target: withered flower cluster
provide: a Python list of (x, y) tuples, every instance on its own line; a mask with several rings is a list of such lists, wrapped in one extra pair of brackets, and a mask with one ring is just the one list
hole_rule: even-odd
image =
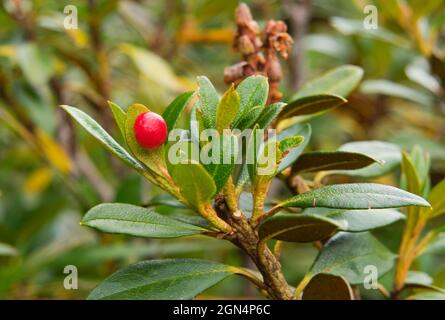
[(293, 42), (291, 37), (287, 32), (287, 25), (282, 21), (269, 20), (261, 32), (257, 22), (253, 19), (249, 7), (244, 4), (240, 4), (236, 10), (235, 14), (235, 18), (237, 29), (234, 39), (233, 48), (242, 54), (242, 61), (224, 69), (224, 81), (228, 84), (234, 83), (237, 84), (247, 77), (256, 74), (260, 74), (268, 77), (270, 88), (268, 103), (276, 102), (281, 100), (282, 94), (278, 88), (280, 82), (282, 78), (282, 70), (278, 58), (278, 54), (286, 60)]

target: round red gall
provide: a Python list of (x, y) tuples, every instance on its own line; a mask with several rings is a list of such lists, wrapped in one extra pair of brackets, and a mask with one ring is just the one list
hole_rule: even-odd
[(164, 119), (160, 115), (153, 112), (146, 112), (139, 114), (135, 121), (134, 125), (134, 129), (135, 137), (138, 143), (141, 147), (149, 149), (153, 149), (158, 147), (162, 145), (166, 140), (168, 132), (166, 123)]

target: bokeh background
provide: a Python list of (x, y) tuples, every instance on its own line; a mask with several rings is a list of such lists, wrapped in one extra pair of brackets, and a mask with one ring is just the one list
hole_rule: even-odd
[[(153, 111), (161, 112), (176, 95), (195, 88), (195, 76), (207, 75), (222, 93), (227, 88), (223, 80), (223, 69), (241, 59), (231, 46), (235, 28), (233, 16), (237, 0), (80, 0), (76, 1), (4, 0), (0, 6), (0, 299), (83, 299), (95, 285), (122, 266), (139, 260), (168, 257), (198, 257), (239, 265), (249, 265), (248, 259), (229, 243), (201, 237), (173, 240), (150, 240), (100, 234), (79, 224), (81, 216), (91, 207), (101, 202), (112, 201), (155, 206), (163, 213), (170, 214), (184, 209), (164, 205), (168, 199), (157, 189), (126, 168), (83, 130), (73, 123), (58, 106), (63, 103), (76, 106), (90, 114), (119, 140), (119, 135), (106, 102), (111, 100), (124, 107), (136, 102), (149, 106)], [(290, 0), (279, 1), (257, 0), (247, 2), (261, 27), (270, 19), (282, 19), (288, 24), (295, 44), (288, 60), (282, 62), (284, 77), (281, 87), (286, 102), (304, 82), (342, 64), (357, 64), (365, 70), (364, 82), (351, 96), (347, 105), (311, 121), (313, 133), (309, 149), (334, 150), (347, 141), (378, 139), (395, 143), (409, 151), (414, 144), (420, 145), (432, 155), (432, 184), (445, 177), (445, 3), (441, 0), (382, 0), (378, 1), (356, 0)], [(290, 284), (296, 284), (310, 265), (317, 252), (311, 245), (285, 244), (282, 258), (284, 270)], [(257, 291), (241, 279), (232, 278), (203, 293), (199, 298), (258, 298)], [(434, 254), (418, 259), (414, 266), (430, 273), (438, 285), (445, 285), (445, 240), (442, 236), (433, 247)], [(399, 223), (375, 232), (377, 236), (396, 253), (401, 230)], [(79, 290), (67, 290), (63, 288), (64, 268), (67, 264), (77, 266), (79, 278)], [(369, 4), (376, 6), (378, 15), (378, 30), (368, 30), (363, 27), (364, 9)], [(68, 5), (76, 6), (78, 18), (78, 29), (64, 29), (65, 9)], [(398, 172), (377, 179), (386, 184), (398, 185)], [(363, 292), (364, 298), (374, 298), (373, 292)]]

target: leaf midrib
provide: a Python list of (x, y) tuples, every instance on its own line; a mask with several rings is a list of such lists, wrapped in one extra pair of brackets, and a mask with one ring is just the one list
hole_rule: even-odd
[[(330, 101), (335, 101), (339, 102), (325, 109), (320, 110), (319, 112), (332, 108), (334, 108), (344, 103), (345, 103), (345, 101), (340, 99), (341, 98), (334, 98), (330, 97), (332, 98), (327, 98), (310, 102), (299, 106), (294, 109), (291, 109), (287, 112), (283, 112), (283, 115), (280, 117), (286, 117), (290, 114), (303, 110), (313, 105), (320, 104)], [(306, 96), (308, 97), (303, 97), (306, 98), (311, 96)]]
[[(115, 221), (121, 221), (129, 223), (134, 224), (156, 225), (168, 227), (179, 230), (182, 227), (176, 226), (174, 226), (163, 223), (154, 223), (142, 221), (133, 221), (124, 219), (114, 218), (94, 218), (96, 219), (84, 220), (84, 222), (97, 221), (103, 220), (104, 221), (112, 220)], [(183, 228), (181, 229), (187, 229), (195, 231), (205, 231), (205, 229), (198, 227), (190, 225)]]
[(154, 284), (156, 283), (160, 283), (177, 279), (178, 280), (186, 278), (193, 277), (215, 273), (227, 273), (227, 276), (231, 274), (231, 272), (225, 269), (220, 269), (222, 270), (215, 270), (198, 272), (183, 274), (182, 276), (181, 274), (175, 275), (168, 277), (163, 278), (158, 281), (152, 281), (139, 286), (133, 286), (124, 290), (118, 291), (110, 295), (106, 295), (99, 298), (100, 299), (108, 298), (108, 299), (123, 292), (126, 292), (137, 289), (141, 289)]

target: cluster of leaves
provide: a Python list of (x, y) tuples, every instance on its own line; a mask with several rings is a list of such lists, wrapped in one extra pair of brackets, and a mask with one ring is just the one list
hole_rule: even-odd
[[(290, 103), (278, 103), (266, 106), (268, 87), (267, 79), (261, 76), (247, 77), (236, 89), (232, 87), (220, 97), (208, 79), (198, 76), (198, 89), (194, 101), (192, 92), (181, 95), (166, 108), (164, 115), (169, 129), (174, 128), (178, 118), (187, 107), (191, 105), (190, 120), (199, 122), (198, 131), (203, 128), (213, 128), (222, 133), (221, 137), (240, 138), (233, 129), (252, 129), (247, 150), (254, 150), (254, 161), (236, 166), (234, 162), (208, 165), (186, 158), (184, 163), (169, 165), (165, 155), (171, 146), (167, 144), (155, 150), (142, 150), (134, 140), (133, 125), (137, 115), (149, 110), (141, 105), (133, 105), (125, 112), (115, 104), (109, 103), (129, 150), (124, 149), (91, 118), (78, 109), (64, 105), (66, 111), (110, 150), (148, 179), (200, 214), (205, 220), (188, 217), (166, 217), (146, 208), (118, 203), (103, 204), (93, 208), (85, 216), (81, 223), (106, 232), (120, 233), (153, 238), (168, 238), (198, 234), (229, 239), (245, 231), (235, 229), (230, 219), (217, 212), (217, 198), (223, 196), (231, 216), (245, 220), (258, 234), (258, 248), (264, 248), (269, 240), (292, 242), (322, 242), (319, 255), (295, 291), (295, 298), (320, 298), (328, 293), (323, 289), (332, 285), (337, 289), (330, 292), (330, 298), (353, 297), (350, 285), (363, 283), (365, 265), (375, 265), (380, 276), (392, 269), (396, 256), (370, 234), (370, 230), (382, 227), (405, 218), (402, 213), (391, 208), (410, 206), (419, 217), (430, 216), (430, 204), (416, 193), (425, 197), (427, 193), (407, 188), (411, 193), (394, 187), (369, 183), (338, 184), (316, 187), (272, 205), (266, 197), (272, 179), (278, 175), (284, 177), (307, 172), (368, 177), (380, 176), (395, 168), (401, 157), (400, 149), (395, 145), (374, 141), (345, 144), (339, 151), (302, 153), (311, 133), (310, 125), (303, 122), (345, 103), (345, 98), (361, 80), (362, 69), (352, 66), (344, 66), (329, 72), (304, 86)], [(262, 277), (255, 275), (255, 271), (200, 260), (178, 259), (146, 261), (122, 269), (104, 281), (90, 295), (90, 299), (113, 298), (119, 299), (190, 298), (233, 273), (243, 275), (273, 298), (277, 296), (265, 279), (268, 271), (259, 266)], [(259, 158), (265, 155), (272, 144), (277, 146), (277, 160), (272, 175), (259, 175)], [(256, 131), (272, 124), (278, 128), (278, 134), (257, 140)], [(252, 199), (251, 208), (242, 208), (239, 198), (249, 192)], [(191, 140), (185, 142), (203, 150), (211, 143), (195, 143)], [(222, 151), (235, 159), (233, 143)], [(419, 162), (423, 175), (428, 172), (428, 165)], [(441, 212), (440, 205), (432, 210)]]
[[(120, 236), (98, 235), (92, 230), (78, 226), (79, 215), (98, 202), (112, 201), (136, 204), (146, 203), (164, 218), (173, 218), (188, 225), (192, 222), (212, 235), (217, 231), (206, 220), (190, 215), (185, 206), (172, 199), (156, 195), (161, 191), (153, 184), (145, 184), (139, 175), (123, 168), (98, 147), (89, 136), (73, 128), (58, 104), (80, 105), (120, 141), (107, 108), (107, 99), (124, 106), (138, 100), (159, 113), (176, 94), (195, 88), (193, 78), (195, 74), (206, 74), (221, 89), (221, 70), (236, 59), (229, 47), (233, 37), (232, 15), (238, 1), (154, 1), (100, 0), (75, 3), (78, 13), (79, 29), (65, 29), (63, 25), (64, 2), (20, 0), (3, 2), (0, 9), (0, 147), (0, 296), (8, 298), (81, 298), (102, 279), (117, 268), (143, 258), (190, 256), (241, 265), (240, 253), (225, 241), (200, 236), (178, 239), (142, 241)], [(333, 66), (350, 63), (361, 65), (367, 77), (350, 97), (350, 90), (338, 91), (347, 78), (345, 71), (338, 73), (333, 83), (317, 93), (331, 93), (348, 98), (348, 106), (315, 118), (309, 113), (299, 114), (298, 119), (285, 117), (272, 123), (279, 131), (280, 139), (293, 136), (305, 136), (303, 142), (282, 159), (276, 177), (283, 182), (277, 190), (275, 181), (264, 207), (268, 210), (285, 198), (317, 187), (322, 183), (369, 181), (396, 185), (402, 162), (401, 147), (410, 151), (416, 143), (431, 155), (431, 193), (408, 190), (427, 199), (434, 209), (426, 221), (418, 221), (417, 214), (410, 214), (410, 230), (402, 228), (408, 220), (392, 209), (370, 209), (380, 217), (367, 216), (367, 210), (308, 208), (303, 213), (314, 211), (329, 229), (355, 235), (358, 220), (370, 225), (382, 219), (371, 232), (387, 247), (404, 258), (396, 264), (398, 284), (394, 287), (394, 272), (389, 272), (380, 280), (387, 288), (398, 287), (393, 294), (416, 298), (440, 298), (439, 290), (445, 283), (443, 264), (444, 240), (440, 182), (445, 172), (445, 149), (443, 145), (444, 31), (443, 1), (352, 1), (337, 0), (328, 2), (313, 0), (311, 9), (312, 19), (304, 37), (304, 70), (310, 78)], [(296, 283), (316, 253), (311, 244), (304, 246), (287, 243), (283, 248), (283, 268), (290, 283)], [(263, 19), (290, 18), (293, 12), (279, 2), (247, 1), (263, 26)], [(79, 267), (80, 290), (66, 291), (61, 285), (64, 275), (61, 270), (70, 263)], [(231, 277), (206, 294), (244, 295), (243, 281)], [(364, 7), (369, 3), (378, 8), (378, 30), (363, 29)], [(240, 195), (239, 207), (246, 217), (252, 214), (249, 173), (246, 169), (246, 184)], [(296, 93), (286, 80), (280, 89), (289, 100), (314, 94), (306, 86)], [(275, 245), (277, 257), (283, 242), (272, 237), (267, 243)], [(361, 290), (364, 298), (377, 297), (373, 290)], [(178, 126), (188, 126), (187, 116), (178, 120)], [(410, 160), (416, 168), (418, 162), (413, 152)], [(336, 152), (313, 152), (313, 150), (333, 150), (341, 146)], [(418, 177), (424, 177), (425, 169), (418, 168)], [(270, 219), (279, 225), (279, 213)], [(210, 168), (203, 166), (218, 185)], [(235, 167), (234, 180), (239, 178), (239, 168)], [(311, 285), (303, 291), (308, 299)], [(417, 241), (406, 242), (413, 234)], [(407, 188), (406, 177), (400, 186)], [(324, 158), (336, 163), (326, 165)]]
[[(78, 225), (79, 216), (88, 208), (103, 201), (118, 201), (139, 204), (160, 192), (157, 188), (143, 183), (143, 179), (123, 166), (96, 145), (91, 137), (73, 127), (68, 116), (57, 105), (64, 104), (76, 104), (84, 106), (108, 130), (115, 130), (112, 117), (107, 108), (107, 98), (123, 103), (137, 100), (148, 104), (159, 112), (170, 99), (191, 86), (187, 73), (206, 67), (202, 62), (204, 54), (193, 43), (204, 41), (229, 41), (231, 35), (223, 25), (236, 5), (235, 1), (226, 1), (223, 6), (212, 1), (191, 2), (180, 10), (172, 9), (170, 5), (179, 5), (179, 1), (167, 2), (112, 0), (79, 1), (74, 3), (52, 1), (14, 0), (0, 3), (0, 111), (0, 236), (0, 297), (11, 299), (51, 298), (76, 299), (83, 297), (116, 266), (148, 256), (174, 255), (189, 252), (198, 256), (208, 254), (216, 244), (196, 238), (188, 242), (171, 241), (160, 248), (156, 240), (144, 245), (135, 240), (115, 237), (110, 240)], [(64, 266), (75, 264), (79, 270), (79, 290), (66, 290), (62, 287)], [(220, 28), (214, 40), (200, 27), (211, 19), (213, 28)], [(78, 29), (65, 28), (63, 23), (77, 13)], [(221, 250), (214, 256), (224, 255), (232, 249), (220, 245)], [(222, 52), (207, 64), (214, 64), (224, 56)], [(178, 45), (187, 51), (175, 52)], [(215, 13), (223, 13), (221, 17), (214, 18)], [(189, 21), (197, 21), (191, 27)], [(162, 12), (168, 12), (168, 19)]]

